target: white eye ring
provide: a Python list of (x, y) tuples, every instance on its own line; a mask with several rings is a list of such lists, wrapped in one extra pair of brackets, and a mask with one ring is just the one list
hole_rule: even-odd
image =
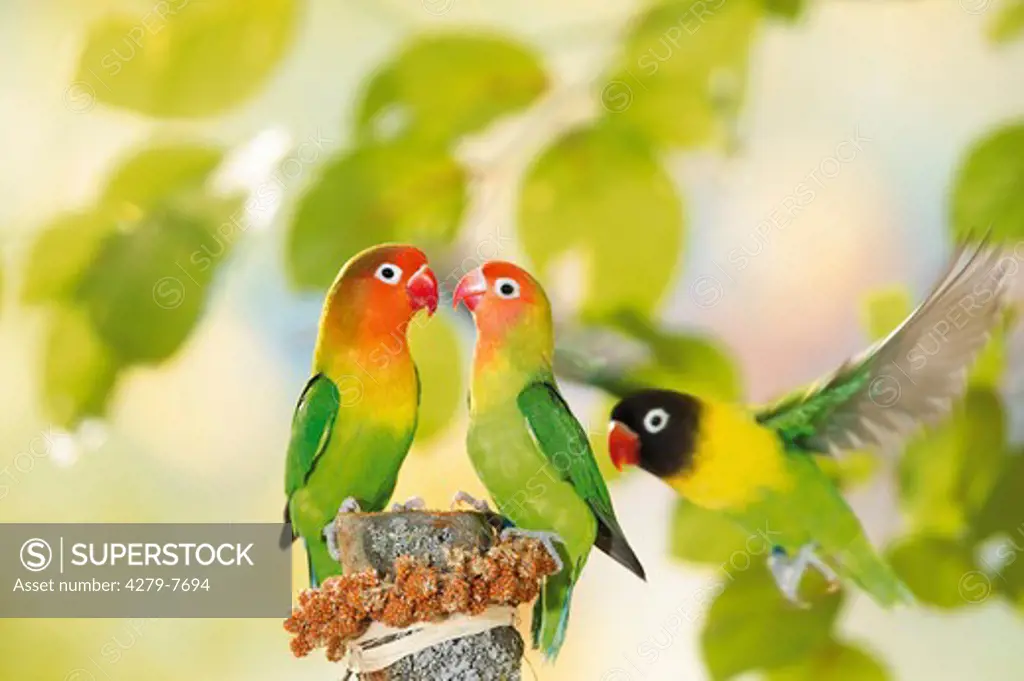
[(657, 434), (664, 430), (668, 425), (670, 418), (669, 414), (662, 408), (656, 408), (649, 411), (644, 418), (643, 424), (646, 431), (651, 434)]
[(402, 269), (396, 265), (389, 263), (385, 263), (379, 266), (374, 276), (385, 283), (393, 286), (398, 284), (402, 276)]
[(500, 298), (507, 299), (515, 299), (520, 297), (521, 290), (520, 285), (517, 281), (511, 278), (500, 278), (495, 282), (494, 289), (496, 293)]

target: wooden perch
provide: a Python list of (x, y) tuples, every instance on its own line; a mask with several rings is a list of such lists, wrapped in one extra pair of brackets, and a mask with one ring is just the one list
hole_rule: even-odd
[(406, 637), (437, 634), (437, 627), (453, 625), (482, 631), (413, 651), (385, 668), (355, 676), (366, 681), (436, 681), (440, 680), (509, 681), (520, 680), (524, 643), (517, 630), (494, 616), (536, 598), (543, 579), (558, 568), (541, 542), (524, 537), (499, 539), (497, 517), (476, 513), (399, 512), (375, 514), (340, 514), (333, 529), (345, 576), (327, 579), (320, 589), (305, 591), (285, 628), (296, 636), (291, 644), (295, 654), (302, 657), (316, 648), (326, 648), (328, 658), (353, 665), (353, 656), (372, 655)]

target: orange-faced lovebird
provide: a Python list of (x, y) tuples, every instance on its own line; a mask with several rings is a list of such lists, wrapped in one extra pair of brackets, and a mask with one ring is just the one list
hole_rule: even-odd
[(666, 482), (679, 494), (699, 506), (720, 511), (751, 532), (768, 527), (775, 544), (768, 565), (785, 598), (799, 604), (798, 588), (807, 566), (818, 570), (836, 587), (841, 576), (850, 579), (885, 607), (910, 599), (909, 592), (870, 545), (856, 516), (815, 460), (815, 454), (896, 443), (914, 432), (919, 425), (944, 417), (965, 389), (967, 371), (1001, 316), (1003, 290), (1008, 270), (999, 250), (986, 248), (984, 240), (979, 247), (959, 249), (947, 272), (921, 306), (888, 337), (809, 390), (802, 391), (766, 409), (756, 410), (672, 391), (647, 390), (628, 397), (613, 408), (609, 440), (610, 453), (616, 467), (636, 465)]
[(311, 376), (301, 395), (294, 414), (286, 467), (285, 490), (288, 498), (284, 520), (293, 524), (293, 533), (284, 532), (281, 546), (287, 548), (298, 535), (304, 540), (308, 553), (311, 585), (317, 586), (327, 577), (342, 572), (323, 533), (341, 508), (345, 510), (383, 511), (393, 493), (398, 473), (410, 447), (416, 430), (420, 390), (418, 374), (405, 337), (410, 322), (418, 310), (436, 311), (439, 298), (438, 283), (423, 252), (410, 246), (384, 245), (361, 252), (343, 266), (329, 291), (322, 309)]
[(594, 545), (644, 579), (644, 571), (618, 524), (608, 491), (589, 445), (588, 437), (562, 397), (553, 374), (554, 335), (550, 304), (540, 284), (526, 272), (510, 263), (490, 262), (464, 276), (454, 293), (454, 305), (464, 304), (472, 313), (477, 331), (470, 399), (470, 423), (467, 445), (474, 468), (493, 499), (515, 528), (506, 531), (537, 537), (544, 541), (560, 563), (559, 572), (547, 579), (533, 612), (532, 643), (553, 661), (565, 640), (573, 589)]

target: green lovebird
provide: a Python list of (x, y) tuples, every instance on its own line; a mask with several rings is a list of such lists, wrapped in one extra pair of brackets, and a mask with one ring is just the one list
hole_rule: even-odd
[(474, 317), (477, 333), (470, 401), (471, 424), (466, 445), (476, 472), (501, 511), (516, 528), (508, 531), (541, 538), (561, 563), (559, 572), (547, 579), (533, 611), (532, 644), (553, 661), (565, 640), (573, 589), (594, 545), (643, 579), (644, 571), (619, 526), (605, 482), (599, 471), (586, 434), (560, 394), (552, 370), (554, 338), (550, 304), (541, 286), (526, 272), (510, 263), (490, 262), (464, 276), (454, 293), (454, 305), (465, 304)]
[(353, 257), (341, 270), (327, 294), (321, 315), (311, 377), (301, 395), (294, 414), (286, 465), (285, 488), (287, 499), (285, 520), (293, 529), (285, 528), (280, 544), (287, 549), (297, 536), (304, 540), (308, 554), (311, 586), (317, 586), (325, 579), (342, 571), (323, 534), (343, 504), (347, 510), (383, 511), (394, 490), (398, 473), (410, 447), (416, 430), (420, 390), (418, 374), (406, 340), (407, 328), (417, 311), (426, 308), (431, 316), (438, 306), (438, 283), (423, 252), (410, 246), (388, 245), (373, 247)]
[(872, 446), (897, 444), (923, 424), (942, 419), (965, 389), (967, 371), (1001, 317), (1003, 291), (1009, 264), (997, 249), (987, 249), (983, 241), (975, 250), (959, 249), (944, 277), (920, 307), (887, 338), (821, 382), (766, 409), (753, 409), (666, 390), (646, 390), (627, 397), (612, 410), (609, 452), (616, 467), (636, 465), (666, 482), (683, 497), (702, 507), (722, 512), (750, 532), (772, 538), (774, 545), (768, 566), (786, 599), (799, 604), (798, 589), (805, 570), (813, 566), (837, 588), (840, 575), (852, 580), (884, 607), (912, 600), (907, 589), (870, 545), (856, 516), (815, 460), (815, 455)]

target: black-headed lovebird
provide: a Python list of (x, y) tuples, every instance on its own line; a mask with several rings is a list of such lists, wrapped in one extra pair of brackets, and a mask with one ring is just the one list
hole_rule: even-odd
[(573, 589), (594, 545), (644, 579), (644, 570), (623, 534), (585, 432), (562, 397), (553, 374), (554, 334), (550, 304), (540, 284), (522, 269), (507, 262), (489, 262), (464, 276), (455, 291), (454, 304), (463, 303), (472, 313), (477, 331), (470, 399), (470, 427), (467, 440), (468, 451), (475, 470), (503, 514), (515, 525), (515, 532), (540, 537), (561, 558), (560, 572), (548, 578), (534, 607), (532, 626), (533, 645), (553, 661), (565, 640)]
[(437, 280), (422, 252), (410, 246), (383, 245), (361, 252), (344, 265), (327, 294), (320, 319), (312, 372), (295, 410), (287, 456), (285, 522), (292, 522), (294, 535), (285, 531), (281, 547), (288, 548), (296, 535), (304, 539), (309, 556), (310, 582), (314, 587), (342, 571), (337, 561), (333, 559), (324, 532), (343, 504), (348, 510), (382, 511), (392, 495), (399, 470), (412, 444), (419, 410), (420, 380), (405, 338), (410, 321), (419, 310), (436, 311), (439, 297)]
[(820, 383), (765, 409), (756, 410), (672, 391), (648, 390), (629, 396), (613, 408), (609, 436), (610, 455), (616, 467), (636, 465), (666, 482), (683, 497), (704, 508), (720, 511), (751, 532), (761, 531), (775, 540), (768, 566), (785, 597), (797, 604), (801, 576), (810, 565), (837, 586), (840, 575), (854, 581), (883, 606), (910, 600), (908, 591), (867, 541), (860, 523), (839, 492), (815, 462), (815, 454), (893, 443), (913, 433), (918, 425), (942, 418), (965, 389), (966, 373), (1001, 316), (1003, 287), (1009, 270), (998, 249), (989, 249), (983, 244), (973, 249), (960, 247), (947, 272), (922, 305), (891, 335)]

